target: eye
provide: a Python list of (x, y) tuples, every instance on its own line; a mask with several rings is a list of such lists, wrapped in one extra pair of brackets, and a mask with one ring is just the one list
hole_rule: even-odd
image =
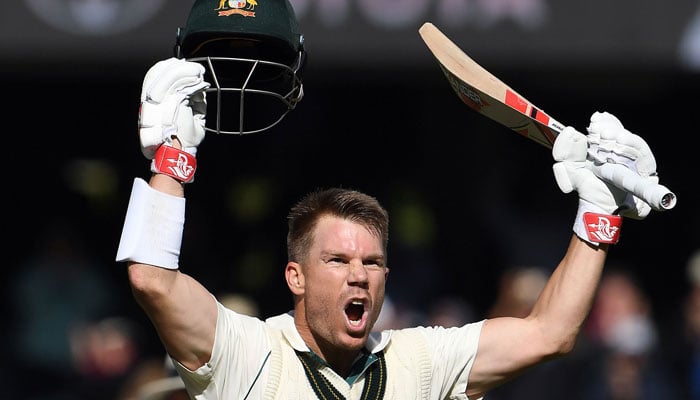
[(363, 262), (363, 265), (368, 269), (375, 270), (379, 270), (383, 269), (384, 265), (382, 261), (380, 260), (367, 260)]
[(329, 257), (324, 260), (325, 263), (332, 266), (337, 266), (343, 264), (344, 264), (344, 260), (342, 258), (338, 257)]

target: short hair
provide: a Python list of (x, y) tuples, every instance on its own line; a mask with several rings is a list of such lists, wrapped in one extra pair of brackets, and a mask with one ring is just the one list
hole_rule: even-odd
[(341, 188), (331, 188), (323, 189), (319, 188), (307, 194), (292, 207), (288, 215), (287, 251), (289, 261), (299, 262), (305, 260), (313, 243), (314, 230), (321, 217), (328, 215), (345, 219), (362, 225), (381, 240), (383, 251), (386, 257), (388, 242), (388, 232), (389, 218), (388, 213), (376, 198), (356, 190)]

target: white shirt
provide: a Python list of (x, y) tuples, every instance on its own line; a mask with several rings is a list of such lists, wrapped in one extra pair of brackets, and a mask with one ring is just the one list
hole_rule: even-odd
[[(210, 361), (195, 371), (189, 370), (174, 359), (177, 370), (184, 382), (191, 397), (198, 400), (276, 399), (293, 400), (308, 400), (316, 398), (295, 351), (310, 351), (295, 328), (292, 312), (272, 317), (264, 321), (236, 313), (220, 304), (214, 345)], [(465, 395), (469, 374), (475, 358), (483, 320), (456, 328), (420, 327), (371, 333), (366, 346), (371, 353), (384, 352), (387, 368), (387, 377), (385, 399), (468, 399)], [(347, 400), (359, 399), (364, 385), (364, 375), (351, 384), (329, 368), (322, 368), (321, 372)]]

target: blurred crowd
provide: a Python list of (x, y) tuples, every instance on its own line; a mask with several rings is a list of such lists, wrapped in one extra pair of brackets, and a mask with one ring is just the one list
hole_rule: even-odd
[[(37, 241), (37, 248), (10, 279), (9, 326), (4, 333), (11, 362), (3, 365), (4, 398), (35, 400), (174, 400), (187, 398), (182, 385), (146, 319), (137, 317), (139, 311), (121, 282), (114, 280), (114, 268), (96, 260), (79, 231), (65, 221), (58, 220), (49, 225)], [(486, 396), (486, 400), (533, 399), (638, 400), (647, 399), (700, 399), (700, 254), (700, 250), (688, 256), (684, 302), (675, 310), (655, 310), (653, 300), (634, 270), (611, 264), (607, 266), (591, 312), (573, 354), (532, 369)], [(496, 298), (486, 311), (480, 311), (466, 298), (428, 290), (430, 300), (422, 308), (403, 293), (388, 291), (386, 303), (375, 329), (387, 329), (418, 325), (456, 326), (488, 317), (505, 316), (521, 317), (527, 315), (545, 284), (551, 270), (538, 266), (514, 266), (501, 274)], [(217, 295), (230, 308), (249, 315), (260, 316), (260, 306), (251, 295), (224, 291)], [(439, 288), (439, 283), (426, 278), (420, 284)], [(396, 238), (399, 243), (408, 239)]]

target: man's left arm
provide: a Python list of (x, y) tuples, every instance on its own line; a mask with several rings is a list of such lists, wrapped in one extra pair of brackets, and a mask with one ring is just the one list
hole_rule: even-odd
[(609, 113), (593, 113), (587, 136), (568, 126), (557, 138), (553, 150), (555, 179), (563, 193), (575, 191), (579, 194), (579, 205), (573, 228), (574, 233), (564, 256), (552, 274), (529, 315), (524, 318), (496, 318), (485, 321), (480, 338), (476, 359), (470, 374), (467, 394), (471, 399), (483, 396), (487, 391), (513, 378), (536, 364), (565, 355), (572, 351), (581, 328), (589, 312), (602, 274), (608, 250), (619, 238), (623, 216), (639, 220), (644, 219), (651, 210), (650, 206), (638, 198), (601, 180), (593, 173), (594, 167), (606, 162), (624, 165), (651, 182), (658, 182), (654, 157), (646, 143), (639, 137), (626, 130), (615, 116)]

